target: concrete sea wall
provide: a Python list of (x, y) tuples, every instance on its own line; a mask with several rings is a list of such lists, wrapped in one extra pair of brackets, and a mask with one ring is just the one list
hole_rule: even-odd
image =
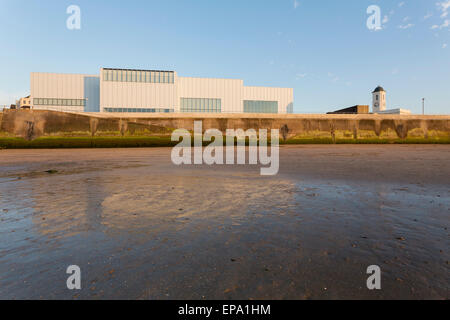
[(0, 113), (0, 148), (55, 147), (130, 147), (175, 145), (170, 140), (171, 133), (178, 128), (193, 130), (194, 121), (199, 120), (203, 121), (203, 129), (216, 128), (224, 132), (228, 129), (280, 129), (281, 143), (291, 144), (314, 143), (450, 143), (450, 116), (340, 115), (283, 115), (249, 114), (245, 115), (229, 114), (210, 115), (200, 114), (190, 114), (186, 115), (174, 114), (129, 115), (125, 114), (83, 114), (36, 110), (6, 110)]

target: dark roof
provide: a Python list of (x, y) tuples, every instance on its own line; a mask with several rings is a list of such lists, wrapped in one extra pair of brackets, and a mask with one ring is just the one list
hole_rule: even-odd
[(380, 92), (384, 92), (386, 91), (382, 88), (384, 87), (378, 86), (373, 92), (373, 93)]
[(327, 114), (368, 114), (369, 112), (369, 106), (367, 105), (355, 105), (357, 106), (350, 107), (332, 112), (328, 112)]

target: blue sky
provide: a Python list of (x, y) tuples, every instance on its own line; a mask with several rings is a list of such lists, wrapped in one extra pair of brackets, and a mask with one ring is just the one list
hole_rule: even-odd
[[(450, 0), (343, 0), (272, 0), (219, 1), (211, 0), (167, 0), (161, 1), (141, 0), (70, 0), (0, 0), (0, 105), (12, 103), (14, 99), (29, 93), (29, 72), (82, 73), (97, 74), (100, 67), (109, 67), (176, 70), (180, 76), (235, 78), (243, 79), (246, 85), (287, 87), (294, 88), (296, 113), (321, 113), (356, 104), (371, 104), (371, 92), (379, 84), (387, 90), (388, 108), (402, 107), (411, 109), (415, 113), (421, 113), (421, 98), (427, 98), (427, 114), (450, 114)], [(370, 5), (380, 6), (383, 25), (379, 31), (368, 30), (366, 23), (369, 16), (366, 11)], [(81, 8), (81, 30), (66, 29), (67, 7), (74, 4)]]

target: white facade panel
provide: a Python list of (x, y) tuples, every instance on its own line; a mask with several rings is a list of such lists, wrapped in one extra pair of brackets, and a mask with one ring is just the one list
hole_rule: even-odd
[[(98, 76), (92, 76), (77, 74), (34, 73), (31, 73), (31, 80), (30, 78), (32, 105), (34, 109), (75, 112), (93, 111), (99, 111), (98, 102), (99, 89), (97, 83)], [(58, 104), (58, 100), (64, 100), (76, 100), (78, 105), (66, 105)], [(36, 99), (46, 99), (47, 104), (37, 103)], [(85, 110), (85, 105), (90, 105), (92, 110)], [(50, 99), (57, 103), (49, 103)]]
[(157, 83), (114, 81), (106, 81), (104, 78), (104, 70), (102, 69), (100, 77), (100, 108), (103, 113), (105, 108), (134, 108), (157, 109), (167, 109), (176, 110), (178, 106), (176, 101), (177, 91), (177, 87), (176, 83)]
[(184, 98), (198, 98), (221, 99), (222, 113), (236, 113), (243, 112), (243, 108), (241, 94), (243, 86), (243, 80), (227, 79), (216, 79), (200, 78), (178, 77), (178, 93), (179, 99)]

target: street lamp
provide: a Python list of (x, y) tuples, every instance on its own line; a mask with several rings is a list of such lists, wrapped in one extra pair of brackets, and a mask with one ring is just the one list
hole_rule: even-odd
[(422, 101), (422, 107), (423, 115), (425, 115), (425, 98), (423, 98)]

